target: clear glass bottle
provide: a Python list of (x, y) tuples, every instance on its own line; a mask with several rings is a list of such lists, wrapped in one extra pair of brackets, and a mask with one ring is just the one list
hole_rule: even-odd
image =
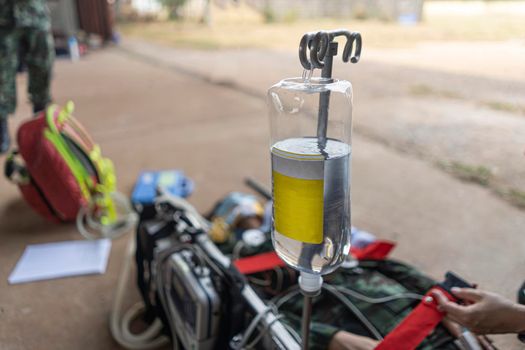
[(352, 123), (352, 87), (349, 81), (324, 78), (303, 78), (284, 79), (268, 90), (267, 100), (270, 113), (273, 210), (272, 238), (275, 250), (282, 259), (289, 265), (304, 273), (319, 275), (330, 273), (342, 263), (350, 248), (351, 217), (350, 194), (351, 135)]

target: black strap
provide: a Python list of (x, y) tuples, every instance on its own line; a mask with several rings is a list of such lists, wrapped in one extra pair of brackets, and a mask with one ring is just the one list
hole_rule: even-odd
[(156, 281), (153, 281), (154, 271), (152, 271), (154, 264), (154, 252), (157, 240), (170, 236), (175, 230), (173, 222), (165, 221), (158, 218), (153, 219), (140, 222), (137, 228), (136, 238), (137, 242), (135, 256), (137, 267), (137, 284), (146, 308), (145, 313), (143, 317), (144, 321), (151, 324), (158, 316), (164, 322), (163, 311), (161, 305), (156, 298), (151, 292)]
[(29, 174), (25, 166), (24, 166), (17, 160), (19, 152), (17, 150), (13, 150), (8, 156), (4, 165), (4, 174), (7, 179), (12, 182), (16, 182), (15, 175), (18, 174), (20, 179), (25, 179), (30, 180)]
[(12, 154), (8, 156), (4, 165), (4, 173), (5, 177), (9, 180), (12, 181), (12, 176), (15, 171), (15, 164)]

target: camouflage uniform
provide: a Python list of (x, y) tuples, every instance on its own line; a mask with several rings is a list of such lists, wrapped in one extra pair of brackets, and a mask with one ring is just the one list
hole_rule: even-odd
[(49, 14), (45, 0), (0, 0), (0, 119), (15, 112), (16, 106), (16, 75), (18, 60), (18, 50), (23, 44), (24, 58), (28, 68), (29, 77), (28, 90), (31, 101), (35, 109), (43, 109), (50, 101), (50, 87), (51, 73), (54, 56), (54, 46), (52, 36), (50, 32), (50, 23)]

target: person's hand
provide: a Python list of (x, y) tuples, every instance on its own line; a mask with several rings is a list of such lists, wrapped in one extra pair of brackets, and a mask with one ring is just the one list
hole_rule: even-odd
[(378, 341), (365, 337), (357, 335), (348, 332), (342, 331), (338, 331), (334, 336), (331, 341), (329, 345), (328, 350), (373, 350), (379, 343)]
[(439, 310), (446, 312), (448, 318), (467, 328), (471, 331), (477, 334), (486, 334), (519, 333), (525, 331), (525, 306), (513, 302), (497, 294), (469, 288), (452, 288), (452, 293), (458, 298), (464, 301), (467, 305), (460, 305), (451, 301), (440, 291), (432, 292), (437, 301)]

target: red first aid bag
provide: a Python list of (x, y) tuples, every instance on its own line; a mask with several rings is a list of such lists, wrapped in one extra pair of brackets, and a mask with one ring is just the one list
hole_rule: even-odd
[(80, 123), (72, 115), (73, 105), (70, 101), (63, 110), (54, 105), (21, 125), (17, 133), (18, 150), (11, 153), (5, 164), (5, 176), (18, 185), (25, 200), (35, 211), (52, 222), (65, 222), (75, 220), (80, 209), (95, 203), (102, 211), (106, 221), (111, 221), (114, 214), (113, 204), (109, 194), (115, 190), (116, 180), (113, 166), (110, 160), (101, 156), (100, 148), (96, 145)]

